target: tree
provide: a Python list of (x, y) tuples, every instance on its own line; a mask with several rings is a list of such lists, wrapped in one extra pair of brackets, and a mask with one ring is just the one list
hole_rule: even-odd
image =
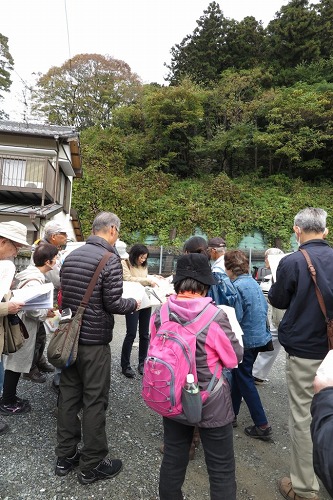
[(314, 7), (318, 14), (317, 19), (316, 28), (318, 31), (318, 35), (320, 40), (321, 56), (326, 59), (331, 57), (333, 54), (332, 50), (333, 44), (333, 5), (332, 0), (321, 0)]
[(180, 44), (175, 45), (171, 50), (171, 63), (166, 67), (170, 70), (167, 79), (173, 85), (179, 83), (184, 77), (188, 76), (198, 84), (216, 81), (221, 73), (226, 67), (225, 59), (226, 55), (226, 38), (230, 23), (224, 16), (218, 4), (214, 1), (209, 4), (207, 9), (197, 22), (197, 26), (192, 35), (187, 35)]
[(243, 21), (230, 23), (230, 25), (226, 39), (227, 51), (227, 62), (228, 66), (238, 69), (249, 69), (260, 66), (266, 61), (266, 48), (265, 31), (260, 20), (259, 23), (254, 17), (250, 16), (244, 18)]
[[(309, 0), (291, 0), (285, 7), (284, 5), (277, 14), (276, 18), (269, 23), (267, 28), (268, 44), (270, 48), (268, 52), (268, 61), (276, 70), (277, 76), (283, 70), (290, 68), (295, 68), (298, 64), (305, 63), (311, 63), (319, 59), (320, 55), (320, 43), (316, 27), (317, 17), (316, 13), (312, 6), (309, 7)], [(280, 76), (279, 82), (284, 84), (283, 80)]]
[(82, 129), (97, 125), (105, 127), (111, 124), (113, 110), (120, 106), (134, 101), (141, 87), (141, 83), (137, 75), (131, 72), (130, 67), (124, 62), (111, 57), (97, 54), (80, 54), (67, 61), (60, 67), (53, 67), (44, 75), (40, 76), (35, 89), (33, 89), (32, 98), (33, 102), (32, 111), (43, 116), (48, 122), (60, 125), (69, 125)]
[[(8, 92), (12, 82), (10, 78), (10, 71), (13, 70), (14, 61), (9, 51), (8, 42), (8, 38), (0, 33), (0, 100), (3, 100), (2, 92)], [(0, 108), (0, 119), (9, 118)]]

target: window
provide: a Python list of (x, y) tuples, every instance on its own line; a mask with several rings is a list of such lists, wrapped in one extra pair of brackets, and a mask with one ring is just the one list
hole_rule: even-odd
[(43, 188), (43, 182), (45, 166), (45, 158), (22, 158), (6, 157), (4, 158), (0, 158), (0, 173), (3, 186), (9, 186), (24, 187)]

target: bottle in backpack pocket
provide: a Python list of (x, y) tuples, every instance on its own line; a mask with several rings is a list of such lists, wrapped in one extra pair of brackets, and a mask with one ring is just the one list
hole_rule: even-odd
[(199, 392), (199, 390), (198, 383), (197, 385), (194, 381), (194, 375), (190, 373), (190, 374), (187, 375), (186, 382), (184, 389), (188, 392), (192, 394), (195, 394)]
[(200, 422), (202, 417), (202, 400), (198, 384), (194, 382), (194, 375), (190, 373), (187, 376), (185, 385), (182, 390), (182, 402), (183, 412), (187, 420), (191, 424), (196, 424)]

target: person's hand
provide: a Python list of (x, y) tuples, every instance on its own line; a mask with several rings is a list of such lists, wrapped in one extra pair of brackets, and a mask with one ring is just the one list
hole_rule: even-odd
[(315, 394), (319, 392), (321, 390), (327, 387), (333, 387), (333, 378), (321, 377), (320, 375), (316, 375), (315, 379), (314, 380), (314, 392)]
[(54, 317), (55, 315), (54, 309), (49, 309), (47, 313), (47, 317), (50, 318)]
[(137, 305), (136, 310), (139, 310), (141, 306), (141, 300), (136, 300)]
[(26, 303), (18, 302), (9, 301), (8, 303), (7, 301), (8, 307), (8, 314), (15, 314), (20, 311), (25, 304)]

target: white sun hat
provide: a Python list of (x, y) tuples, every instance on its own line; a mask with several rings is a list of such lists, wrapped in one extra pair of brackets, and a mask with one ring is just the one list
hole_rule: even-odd
[(27, 235), (27, 227), (23, 224), (16, 221), (8, 221), (6, 222), (0, 222), (0, 237), (6, 238), (12, 241), (21, 245), (30, 247), (30, 244), (26, 241)]

